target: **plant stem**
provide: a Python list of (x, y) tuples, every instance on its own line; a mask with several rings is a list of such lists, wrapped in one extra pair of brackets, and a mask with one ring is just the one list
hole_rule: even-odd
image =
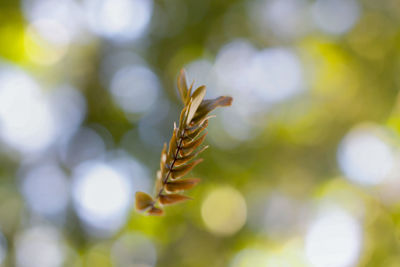
[(178, 157), (179, 152), (182, 147), (184, 134), (185, 133), (185, 129), (184, 129), (180, 138), (179, 139), (179, 143), (176, 150), (173, 161), (171, 165), (168, 169), (168, 172), (166, 176), (163, 180), (162, 182), (163, 186), (162, 187), (156, 196), (155, 199), (153, 206), (157, 201), (163, 192), (166, 184), (171, 173), (175, 163)]

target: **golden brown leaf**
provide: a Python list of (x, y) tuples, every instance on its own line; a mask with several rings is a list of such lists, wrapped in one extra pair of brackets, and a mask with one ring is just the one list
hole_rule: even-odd
[(190, 124), (191, 121), (197, 110), (199, 106), (203, 100), (206, 93), (206, 88), (205, 86), (201, 86), (195, 90), (191, 97), (192, 102), (189, 107), (189, 112), (188, 114), (186, 123), (189, 124)]
[(220, 97), (213, 99), (203, 100), (199, 106), (193, 119), (194, 122), (198, 122), (202, 120), (207, 114), (213, 110), (218, 107), (230, 106), (231, 105), (233, 100), (232, 97), (224, 96), (220, 96)]
[(188, 129), (184, 138), (184, 140), (192, 140), (196, 138), (203, 130), (207, 128), (208, 124), (208, 120), (205, 120), (204, 122), (199, 125), (197, 125), (193, 128), (190, 128)]
[(175, 157), (177, 146), (178, 146), (177, 141), (177, 129), (174, 127), (173, 135), (172, 136), (169, 145), (168, 156), (171, 160), (172, 159)]
[(189, 149), (194, 147), (195, 150), (200, 144), (202, 144), (208, 132), (205, 132), (203, 135), (197, 138), (196, 139), (183, 141), (183, 145), (182, 147), (185, 151), (185, 149)]
[(139, 211), (143, 211), (147, 209), (153, 205), (154, 201), (152, 197), (146, 193), (142, 192), (138, 191), (140, 192), (136, 192), (135, 196), (136, 200), (136, 209)]
[(155, 192), (157, 193), (162, 189), (163, 185), (163, 176), (161, 172), (162, 171), (157, 171), (157, 175), (155, 185)]
[(192, 162), (178, 167), (174, 167), (172, 171), (171, 172), (171, 178), (172, 180), (180, 178), (187, 174), (190, 171), (197, 165), (204, 160), (202, 159), (198, 159)]
[(185, 69), (182, 69), (179, 74), (177, 84), (180, 96), (183, 103), (187, 103), (186, 102), (188, 96), (188, 92), (187, 83), (186, 74), (184, 70)]
[(208, 120), (206, 123), (206, 120), (201, 123), (198, 123), (190, 125), (189, 127), (185, 129), (185, 132), (187, 135), (192, 133), (202, 127), (206, 124), (207, 127), (208, 125)]
[(182, 111), (181, 112), (179, 122), (179, 133), (183, 131), (183, 130), (186, 125), (186, 120), (188, 111), (188, 107), (184, 107)]
[(193, 188), (196, 184), (200, 182), (200, 179), (196, 178), (190, 178), (186, 179), (179, 180), (173, 181), (171, 181), (167, 183), (165, 188), (167, 192), (177, 192), (187, 190)]
[(156, 207), (152, 207), (148, 212), (149, 216), (150, 215), (160, 216), (164, 214), (164, 211), (161, 209)]
[(214, 99), (211, 99), (203, 100), (198, 109), (199, 112), (204, 112), (205, 110), (210, 111), (211, 111), (218, 107), (222, 107), (229, 106), (232, 104), (233, 100), (233, 98), (228, 96), (221, 96)]
[(161, 153), (160, 166), (160, 170), (162, 177), (165, 174), (166, 170), (167, 153), (167, 145), (168, 144), (164, 143), (163, 149)]
[(190, 142), (190, 143), (184, 146), (179, 152), (179, 156), (184, 157), (185, 157), (193, 153), (203, 142), (207, 133), (205, 133), (199, 138)]
[(188, 95), (186, 103), (183, 104), (187, 105), (189, 103), (190, 97), (191, 96), (194, 83), (194, 82), (193, 80), (188, 90), (187, 97)]
[(176, 159), (174, 166), (178, 167), (188, 162), (196, 157), (210, 146), (204, 146), (203, 148), (194, 153), (190, 154), (188, 154), (185, 156), (178, 157), (178, 159)]
[(161, 195), (160, 198), (160, 203), (163, 205), (168, 205), (177, 203), (185, 201), (190, 199), (192, 198), (183, 195), (175, 194), (167, 194), (165, 195)]

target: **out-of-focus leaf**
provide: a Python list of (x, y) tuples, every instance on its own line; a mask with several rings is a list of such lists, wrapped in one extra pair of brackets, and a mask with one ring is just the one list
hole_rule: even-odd
[(179, 166), (188, 162), (196, 157), (210, 146), (206, 146), (204, 147), (198, 151), (194, 153), (186, 155), (187, 156), (182, 157), (178, 157), (178, 159), (176, 159), (174, 166), (178, 167)]
[(177, 203), (185, 201), (190, 199), (192, 198), (183, 195), (175, 194), (167, 194), (165, 195), (161, 195), (160, 198), (160, 203), (163, 205), (168, 205)]
[(194, 140), (182, 148), (179, 153), (179, 156), (184, 157), (185, 157), (193, 153), (203, 142), (207, 133), (205, 134), (199, 138), (195, 140)]
[(161, 209), (156, 207), (152, 207), (148, 212), (149, 216), (150, 215), (160, 216), (164, 214), (164, 211)]
[(200, 182), (200, 179), (196, 178), (188, 178), (186, 179), (185, 179), (173, 181), (168, 182), (165, 187), (167, 192), (177, 192), (187, 190), (193, 188), (196, 184)]
[(197, 165), (204, 160), (202, 159), (198, 159), (192, 162), (178, 167), (174, 167), (171, 173), (171, 179), (177, 179), (185, 175), (190, 171)]
[(138, 191), (140, 192), (136, 192), (135, 196), (136, 200), (136, 209), (139, 211), (143, 211), (147, 209), (153, 205), (154, 201), (152, 197), (146, 193), (142, 192)]
[(192, 119), (192, 125), (201, 125), (205, 122), (203, 121), (207, 121), (212, 118), (216, 117), (217, 116), (213, 115), (204, 114), (204, 116), (199, 117), (195, 119)]
[(207, 116), (207, 114), (213, 110), (218, 107), (230, 106), (232, 103), (233, 99), (232, 97), (224, 96), (220, 96), (220, 97), (213, 99), (203, 100), (199, 106), (194, 117), (193, 116), (193, 121), (196, 122), (200, 121)]
[(157, 193), (162, 189), (163, 185), (163, 180), (162, 182), (163, 176), (161, 172), (162, 171), (157, 171), (157, 174), (155, 186), (155, 193)]
[(196, 138), (203, 130), (207, 128), (208, 124), (208, 120), (205, 121), (195, 129), (191, 131), (188, 131), (184, 138), (184, 140), (192, 140)]
[(163, 149), (161, 153), (160, 166), (161, 175), (164, 175), (166, 171), (167, 152), (167, 145), (168, 144), (164, 143)]
[(194, 137), (191, 135), (196, 135), (206, 128), (208, 125), (208, 120), (205, 120), (203, 123), (194, 125), (194, 126), (187, 128), (186, 132), (186, 136), (192, 136), (192, 140)]
[(177, 84), (180, 96), (183, 103), (185, 104), (188, 96), (188, 91), (187, 84), (186, 73), (184, 69), (182, 69), (179, 74)]
[(193, 80), (188, 90), (187, 97), (188, 95), (186, 103), (187, 105), (189, 102), (190, 96), (191, 96), (194, 83), (194, 82)]
[(232, 104), (233, 100), (233, 98), (229, 96), (221, 96), (214, 99), (211, 99), (203, 100), (198, 109), (199, 113), (200, 113), (206, 110), (209, 111), (211, 111), (218, 107), (230, 106)]
[(180, 115), (179, 124), (179, 133), (181, 133), (186, 125), (186, 120), (188, 111), (188, 107), (187, 106), (183, 108)]
[(177, 129), (174, 127), (173, 135), (172, 136), (169, 145), (168, 156), (171, 160), (172, 159), (175, 157), (176, 151), (178, 145), (177, 142), (177, 138), (176, 133), (177, 135)]
[(186, 123), (189, 124), (190, 124), (191, 121), (197, 110), (199, 106), (203, 100), (206, 93), (206, 87), (204, 86), (200, 86), (200, 87), (196, 89), (191, 97), (192, 101), (191, 105), (189, 107), (189, 111)]
[(183, 150), (190, 149), (194, 148), (193, 149), (193, 150), (197, 148), (198, 146), (202, 144), (208, 132), (205, 132), (202, 136), (192, 140), (183, 141)]

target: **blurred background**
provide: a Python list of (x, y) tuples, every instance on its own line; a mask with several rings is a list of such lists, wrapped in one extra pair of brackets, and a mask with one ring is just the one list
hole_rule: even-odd
[[(400, 104), (398, 94), (400, 86), (400, 1), (396, 0), (218, 0), (0, 0), (0, 263), (4, 266), (31, 267), (168, 267), (228, 266), (233, 267), (305, 267), (400, 266)], [(167, 208), (165, 217), (142, 216), (133, 209), (136, 190), (151, 192), (162, 146), (169, 138), (182, 106), (177, 95), (176, 78), (181, 67), (186, 67), (190, 81), (208, 86), (207, 98), (230, 94), (234, 99), (234, 106), (215, 112), (218, 118), (211, 120), (207, 142), (212, 147), (203, 154), (205, 161), (191, 175), (202, 178), (202, 183), (189, 193), (195, 200)]]

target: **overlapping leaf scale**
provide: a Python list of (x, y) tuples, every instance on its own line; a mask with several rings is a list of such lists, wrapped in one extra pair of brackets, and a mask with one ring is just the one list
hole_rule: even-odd
[(188, 92), (187, 83), (186, 74), (184, 70), (182, 69), (180, 72), (180, 76), (179, 74), (177, 83), (178, 89), (181, 99), (183, 103), (186, 103), (186, 101), (188, 97)]
[(166, 173), (166, 169), (167, 157), (168, 156), (167, 153), (167, 145), (168, 144), (164, 143), (163, 149), (161, 153), (160, 166), (160, 171), (162, 176)]
[(135, 196), (136, 200), (136, 209), (140, 211), (143, 211), (153, 206), (154, 201), (152, 197), (146, 193), (142, 192), (138, 191), (140, 192), (136, 192)]
[(195, 158), (201, 153), (209, 147), (210, 146), (204, 146), (204, 147), (197, 151), (193, 153), (182, 157), (183, 156), (179, 156), (176, 160), (174, 166), (178, 167), (179, 166), (186, 163)]
[(169, 205), (174, 204), (188, 200), (192, 199), (190, 197), (178, 194), (163, 194), (161, 195), (160, 196), (160, 203), (163, 205)]
[(167, 161), (171, 160), (169, 159), (174, 159), (178, 145), (177, 134), (177, 130), (174, 126), (174, 129), (173, 134), (170, 140), (168, 152), (168, 157)]
[(165, 143), (161, 154), (160, 169), (157, 173), (157, 177), (155, 189), (156, 193), (155, 199), (143, 192), (136, 193), (136, 208), (140, 211), (147, 210), (148, 215), (161, 215), (165, 212), (159, 207), (156, 207), (157, 203), (164, 205), (169, 205), (185, 201), (192, 198), (176, 193), (193, 188), (201, 179), (194, 178), (180, 179), (193, 169), (197, 165), (203, 160), (201, 159), (193, 160), (203, 151), (208, 148), (208, 146), (198, 149), (203, 142), (207, 133), (201, 135), (208, 125), (208, 119), (212, 117), (207, 115), (217, 107), (228, 106), (233, 102), (231, 97), (222, 96), (214, 99), (204, 100), (206, 90), (205, 86), (199, 86), (192, 94), (193, 83), (188, 88), (186, 74), (183, 69), (179, 75), (177, 83), (180, 96), (184, 106), (179, 119), (179, 129), (174, 123), (174, 129), (167, 151), (167, 146)]
[(196, 89), (191, 97), (191, 103), (189, 107), (189, 110), (186, 123), (189, 124), (194, 116), (198, 108), (203, 100), (206, 93), (206, 88), (205, 86), (201, 86)]
[(204, 122), (199, 125), (195, 125), (197, 126), (191, 131), (187, 131), (184, 137), (184, 141), (188, 140), (192, 140), (196, 139), (201, 132), (207, 128), (208, 124), (208, 120), (205, 120)]
[(178, 179), (182, 177), (192, 170), (194, 167), (203, 161), (203, 159), (198, 159), (196, 160), (191, 162), (184, 165), (182, 165), (178, 167), (174, 167), (171, 172), (171, 174), (170, 176), (172, 180)]
[(182, 146), (182, 148), (179, 153), (180, 156), (183, 157), (189, 156), (191, 154), (202, 144), (207, 134), (207, 132), (200, 137), (187, 143)]
[(148, 214), (151, 215), (160, 216), (164, 214), (164, 211), (161, 209), (153, 206), (149, 211), (148, 209)]
[(186, 179), (177, 180), (173, 181), (170, 181), (167, 183), (165, 188), (167, 192), (174, 193), (191, 189), (192, 188), (200, 182), (200, 179), (196, 178), (188, 178)]
[(233, 100), (232, 97), (225, 96), (221, 96), (214, 99), (203, 100), (196, 111), (195, 115), (192, 119), (192, 123), (196, 123), (200, 122), (206, 118), (208, 114), (216, 108), (219, 107), (229, 106), (231, 105)]

